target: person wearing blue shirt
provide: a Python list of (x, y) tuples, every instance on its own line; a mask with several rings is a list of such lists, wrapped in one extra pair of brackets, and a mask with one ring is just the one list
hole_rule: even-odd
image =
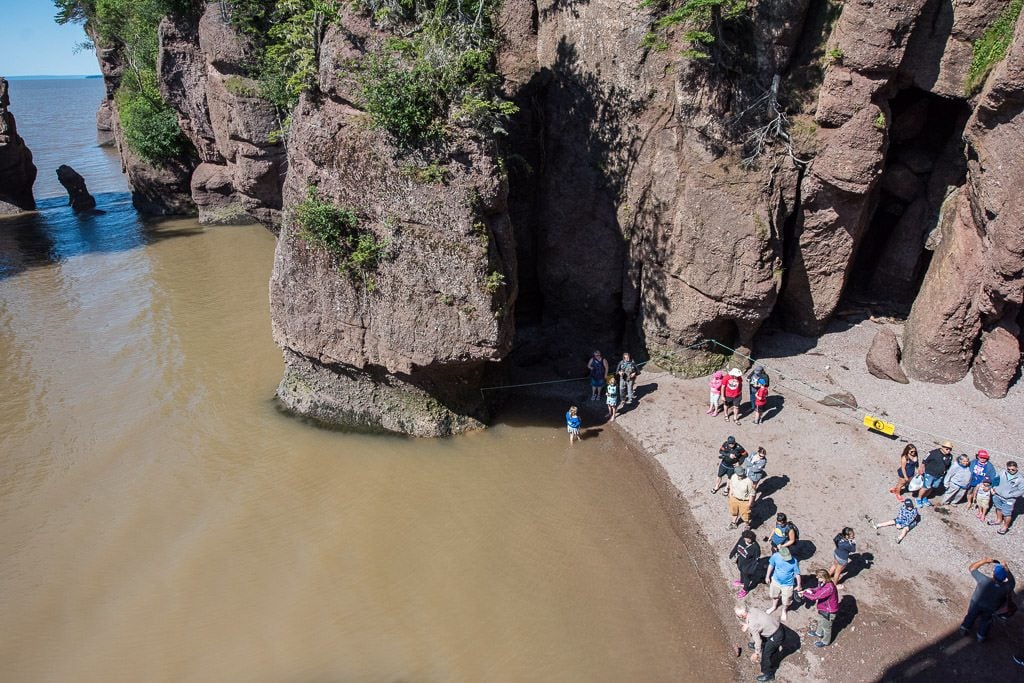
[(792, 601), (794, 590), (799, 591), (801, 587), (801, 580), (799, 563), (792, 555), (789, 547), (779, 547), (777, 551), (771, 555), (765, 581), (769, 587), (769, 596), (772, 600), (772, 604), (767, 613), (772, 613), (782, 602), (782, 612), (780, 616), (781, 620), (786, 622), (786, 613)]

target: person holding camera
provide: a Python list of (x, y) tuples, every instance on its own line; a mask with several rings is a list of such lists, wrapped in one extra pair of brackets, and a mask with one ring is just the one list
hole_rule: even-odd
[[(983, 642), (987, 636), (995, 614), (1006, 602), (1008, 596), (1013, 594), (1016, 580), (1003, 564), (992, 558), (985, 558), (975, 562), (969, 566), (969, 572), (977, 584), (970, 601), (968, 611), (959, 629), (962, 636), (968, 635), (977, 621), (976, 639), (979, 642)], [(981, 570), (982, 566), (994, 564), (991, 576)]]

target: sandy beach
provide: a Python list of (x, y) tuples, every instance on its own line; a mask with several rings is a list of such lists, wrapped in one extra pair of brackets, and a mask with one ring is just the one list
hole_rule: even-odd
[[(901, 384), (872, 377), (863, 358), (879, 325), (888, 323), (901, 336), (899, 323), (856, 318), (837, 321), (818, 341), (783, 333), (761, 335), (753, 355), (769, 369), (774, 397), (768, 419), (758, 426), (748, 414), (739, 425), (706, 415), (707, 379), (680, 379), (649, 364), (638, 380), (638, 403), (627, 407), (615, 423), (660, 464), (681, 500), (688, 505), (693, 531), (706, 539), (711, 555), (693, 558), (698, 566), (719, 571), (708, 591), (736, 645), (744, 642), (731, 611), (736, 602), (730, 583), (738, 574), (727, 555), (740, 532), (729, 528), (726, 498), (709, 493), (717, 465), (717, 447), (731, 434), (749, 451), (763, 445), (769, 453), (765, 494), (755, 507), (753, 522), (759, 539), (768, 534), (776, 511), (786, 512), (799, 526), (801, 570), (805, 580), (831, 562), (834, 535), (845, 525), (856, 529), (859, 557), (843, 590), (833, 645), (819, 650), (805, 634), (816, 612), (807, 604), (790, 613), (787, 653), (777, 675), (780, 680), (864, 681), (887, 680), (976, 680), (982, 673), (1011, 680), (1022, 673), (1009, 656), (1022, 647), (1020, 617), (1006, 625), (997, 623), (983, 645), (956, 632), (975, 584), (966, 566), (987, 555), (1001, 560), (1024, 577), (1024, 522), (1018, 521), (1004, 537), (960, 508), (924, 508), (920, 525), (898, 546), (894, 528), (874, 530), (871, 523), (893, 519), (898, 501), (887, 491), (894, 483), (900, 453), (907, 442), (916, 443), (923, 456), (945, 438), (954, 441), (956, 453), (988, 449), (998, 469), (1009, 459), (1022, 460), (1018, 436), (1024, 413), (1024, 391), (1018, 383), (1004, 400), (989, 400), (972, 386), (970, 376), (955, 385)], [(868, 430), (861, 422), (865, 411), (898, 425), (892, 438)], [(823, 406), (819, 399), (836, 392), (850, 392), (860, 408)], [(764, 608), (770, 602), (763, 584), (744, 599), (750, 608)], [(585, 401), (584, 425), (600, 423), (603, 406)], [(744, 659), (739, 665), (739, 680), (751, 680), (759, 671)]]

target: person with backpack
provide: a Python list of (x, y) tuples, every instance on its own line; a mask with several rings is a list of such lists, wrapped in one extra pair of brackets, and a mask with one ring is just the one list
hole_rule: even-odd
[(621, 359), (616, 368), (616, 375), (619, 381), (619, 395), (622, 400), (623, 404), (632, 404), (634, 400), (634, 385), (638, 372), (637, 364), (632, 360), (630, 352), (624, 352)]
[(772, 551), (775, 552), (780, 548), (788, 548), (795, 544), (798, 539), (798, 531), (796, 525), (789, 521), (786, 514), (782, 513), (778, 513), (776, 517), (776, 524), (771, 535), (763, 539), (770, 542)]
[(759, 380), (763, 379), (765, 383), (765, 387), (770, 387), (770, 379), (763, 365), (759, 364), (755, 364), (746, 377), (747, 382), (749, 387), (750, 401), (752, 408), (755, 406), (756, 390), (758, 386)]
[(831, 580), (835, 584), (836, 588), (842, 588), (842, 584), (841, 579), (850, 561), (852, 554), (856, 552), (856, 545), (854, 528), (849, 527), (845, 527), (833, 539), (835, 548), (833, 562), (828, 572)]

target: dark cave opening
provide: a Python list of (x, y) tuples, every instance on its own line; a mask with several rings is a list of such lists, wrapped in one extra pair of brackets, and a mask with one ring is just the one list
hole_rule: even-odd
[(951, 190), (963, 184), (966, 171), (962, 133), (971, 109), (964, 100), (942, 97), (911, 86), (901, 91), (889, 101), (889, 142), (876, 198), (876, 205), (866, 232), (860, 239), (844, 296), (844, 303), (855, 306), (865, 304), (885, 307), (890, 314), (905, 316), (918, 293), (931, 260), (932, 252), (925, 247), (931, 231), (938, 228), (944, 201)]

